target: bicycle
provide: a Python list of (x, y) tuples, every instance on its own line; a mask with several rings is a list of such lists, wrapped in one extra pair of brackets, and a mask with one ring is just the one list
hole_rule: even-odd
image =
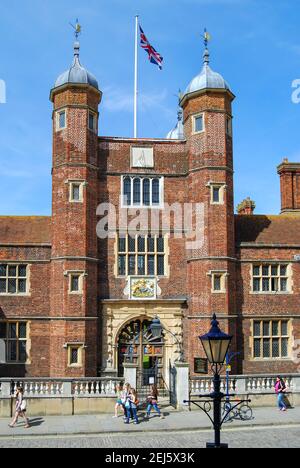
[(231, 422), (238, 419), (244, 421), (248, 421), (253, 419), (253, 411), (249, 404), (245, 404), (240, 407), (236, 407), (236, 409), (230, 402), (226, 402), (224, 403), (223, 412), (224, 422)]

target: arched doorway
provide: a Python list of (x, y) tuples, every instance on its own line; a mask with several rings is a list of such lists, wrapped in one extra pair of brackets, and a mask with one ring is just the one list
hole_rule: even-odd
[(139, 382), (139, 386), (147, 386), (155, 383), (160, 384), (157, 380), (162, 376), (164, 364), (164, 339), (162, 335), (159, 339), (154, 337), (150, 329), (151, 321), (145, 318), (141, 318), (130, 322), (123, 328), (119, 335), (118, 342), (118, 373), (121, 378), (124, 374), (123, 362), (128, 362), (137, 364), (138, 368)]

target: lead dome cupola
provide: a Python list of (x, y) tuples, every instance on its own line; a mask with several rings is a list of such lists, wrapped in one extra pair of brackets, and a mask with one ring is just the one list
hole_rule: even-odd
[(86, 84), (91, 86), (99, 90), (99, 86), (97, 80), (94, 75), (93, 75), (88, 71), (81, 65), (79, 57), (80, 45), (77, 40), (74, 44), (74, 59), (71, 67), (66, 71), (59, 76), (55, 83), (55, 88), (62, 86), (66, 84)]

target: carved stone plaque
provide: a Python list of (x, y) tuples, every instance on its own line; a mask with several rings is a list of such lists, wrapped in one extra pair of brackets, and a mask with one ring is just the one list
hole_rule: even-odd
[(145, 299), (148, 300), (152, 300), (156, 299), (157, 295), (157, 281), (155, 277), (148, 278), (142, 277), (130, 277), (130, 299), (137, 300)]
[(141, 147), (132, 147), (131, 150), (131, 167), (134, 168), (154, 168), (154, 152), (153, 148)]

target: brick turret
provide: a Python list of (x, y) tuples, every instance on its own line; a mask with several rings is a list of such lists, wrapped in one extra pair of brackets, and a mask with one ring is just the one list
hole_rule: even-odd
[(79, 44), (75, 43), (74, 63), (70, 70), (59, 77), (50, 97), (54, 107), (53, 116), (53, 171), (52, 251), (51, 270), (51, 358), (50, 368), (51, 376), (83, 376), (96, 375), (97, 319), (97, 258), (96, 213), (98, 194), (98, 167), (97, 163), (98, 133), (98, 106), (101, 100), (101, 95), (96, 79), (79, 64)]
[(235, 313), (235, 253), (234, 230), (233, 177), (232, 113), (232, 103), (234, 96), (230, 90), (229, 86), (220, 75), (212, 71), (209, 65), (209, 54), (206, 48), (204, 56), (204, 66), (202, 71), (190, 84), (181, 102), (184, 113), (184, 128), (187, 141), (189, 157), (189, 202), (202, 204), (204, 211), (204, 220), (203, 245), (198, 248), (187, 252), (188, 258), (189, 312), (190, 316), (189, 325), (189, 335), (194, 338), (190, 343), (189, 356), (197, 356), (201, 350), (199, 343), (198, 336), (209, 329), (212, 313), (216, 312), (219, 318), (224, 318), (223, 329), (235, 334), (235, 323), (231, 323), (228, 317)]

